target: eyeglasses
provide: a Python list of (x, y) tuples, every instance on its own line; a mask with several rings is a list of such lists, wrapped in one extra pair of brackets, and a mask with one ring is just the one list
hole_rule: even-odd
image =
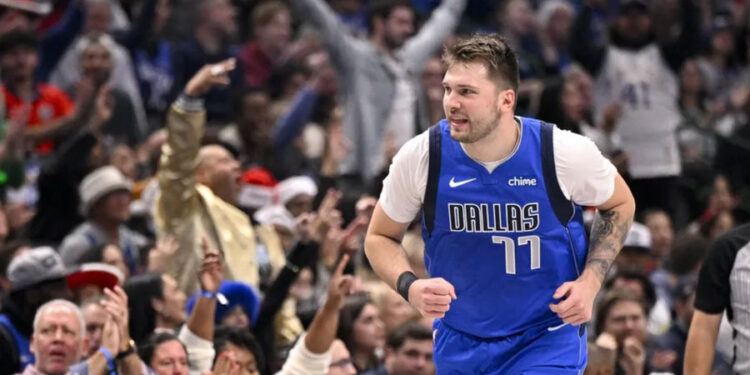
[(335, 362), (330, 363), (330, 367), (347, 368), (345, 367), (353, 366), (353, 363), (350, 358), (345, 358)]

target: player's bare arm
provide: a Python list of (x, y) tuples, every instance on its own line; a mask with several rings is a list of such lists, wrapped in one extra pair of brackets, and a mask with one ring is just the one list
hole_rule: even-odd
[(696, 308), (691, 324), (685, 351), (684, 374), (689, 375), (708, 375), (711, 371), (715, 350), (714, 350), (718, 335), (719, 327), (721, 323), (722, 314), (708, 314)]
[(565, 283), (558, 288), (552, 298), (563, 300), (559, 303), (550, 305), (551, 309), (566, 323), (577, 325), (583, 324), (591, 319), (594, 299), (610, 267), (622, 246), (633, 220), (635, 209), (634, 199), (628, 187), (619, 174), (615, 178), (615, 186), (613, 196), (603, 204), (597, 207), (598, 211), (594, 220), (590, 236), (588, 258), (583, 272), (577, 280)]
[(615, 191), (612, 198), (599, 207), (593, 223), (590, 238), (589, 254), (584, 272), (592, 272), (601, 283), (604, 279), (611, 265), (621, 248), (632, 223), (635, 209), (634, 198), (621, 176), (617, 175), (615, 183)]
[(404, 234), (408, 226), (408, 223), (398, 223), (386, 215), (382, 207), (378, 202), (374, 210), (365, 240), (365, 252), (375, 271), (381, 279), (388, 283), (392, 288), (396, 289), (396, 282), (400, 274), (407, 271), (412, 271), (405, 254), (400, 244)]
[[(451, 300), (456, 299), (454, 287), (443, 278), (421, 279), (417, 280), (413, 273), (403, 249), (400, 244), (409, 223), (398, 223), (386, 215), (379, 202), (375, 208), (365, 241), (365, 252), (373, 268), (380, 278), (401, 294), (425, 317), (442, 318), (449, 309)], [(399, 280), (403, 285), (399, 288)], [(410, 275), (414, 278), (409, 280)]]

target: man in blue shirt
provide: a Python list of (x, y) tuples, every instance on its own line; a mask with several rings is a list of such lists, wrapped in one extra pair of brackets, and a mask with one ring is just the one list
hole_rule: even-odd
[[(406, 143), (395, 157), (373, 217), (365, 243), (367, 256), (375, 271), (426, 317), (440, 318), (434, 324), (435, 358), (438, 374), (579, 374), (586, 362), (584, 323), (591, 317), (594, 298), (629, 229), (635, 209), (633, 198), (625, 182), (590, 140), (537, 120), (514, 116), (519, 78), (517, 56), (497, 34), (467, 38), (446, 49), (443, 57), (448, 69), (443, 81), (445, 90), (443, 102), (447, 119)], [(425, 263), (431, 279), (416, 279), (399, 244), (408, 224), (422, 210)], [(588, 245), (580, 206), (592, 206), (598, 209)]]

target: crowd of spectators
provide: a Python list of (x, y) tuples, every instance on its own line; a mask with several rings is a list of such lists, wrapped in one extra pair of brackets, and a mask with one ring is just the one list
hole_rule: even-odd
[[(699, 271), (712, 241), (750, 217), (750, 7), (744, 0), (1, 0), (0, 13), (0, 375), (124, 374), (217, 375), (318, 374), (433, 375), (432, 324), (374, 275), (363, 254), (363, 238), (392, 157), (405, 142), (443, 118), (441, 46), (464, 35), (494, 31), (502, 34), (518, 54), (521, 77), (516, 114), (537, 118), (591, 138), (627, 180), (638, 205), (636, 221), (597, 300), (591, 324), (587, 373), (639, 375), (662, 371), (681, 375)], [(402, 244), (418, 276), (426, 278), (420, 222), (416, 217)], [(732, 330), (724, 318), (712, 370), (717, 374), (732, 373)]]

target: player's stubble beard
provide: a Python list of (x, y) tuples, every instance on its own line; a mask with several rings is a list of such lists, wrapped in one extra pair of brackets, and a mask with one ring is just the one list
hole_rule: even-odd
[[(451, 130), (451, 138), (464, 144), (472, 144), (486, 137), (495, 130), (500, 125), (501, 115), (499, 111), (495, 110), (491, 118), (487, 120), (472, 120), (467, 114), (468, 122), (468, 133), (462, 134), (456, 134)], [(493, 103), (493, 108), (497, 108), (497, 102)]]

